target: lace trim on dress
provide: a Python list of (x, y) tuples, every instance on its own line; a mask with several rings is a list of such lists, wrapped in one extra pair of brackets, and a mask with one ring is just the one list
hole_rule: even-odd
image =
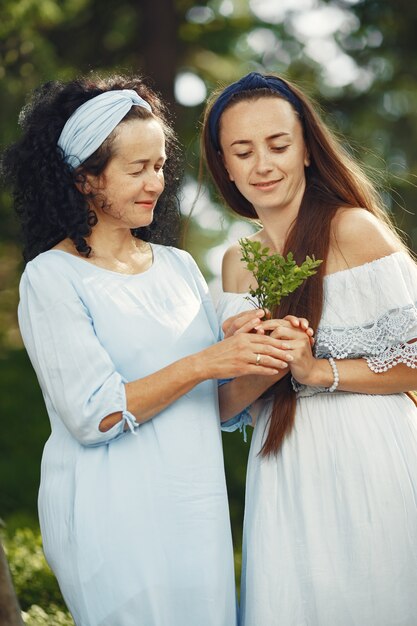
[(413, 369), (417, 368), (417, 343), (407, 343), (403, 344), (398, 344), (390, 347), (380, 354), (372, 357), (364, 357), (370, 369), (375, 373), (382, 373), (401, 363)]
[[(364, 358), (371, 370), (375, 373), (382, 373), (401, 363), (411, 368), (417, 368), (417, 343), (406, 343), (412, 329), (417, 327), (417, 308), (413, 304), (402, 308), (389, 311), (375, 321), (365, 326), (356, 326), (347, 328), (324, 327), (317, 329), (315, 354), (316, 358), (327, 358), (331, 356), (336, 359), (359, 358)], [(311, 387), (303, 385), (292, 379), (293, 388), (299, 398), (312, 396), (326, 391), (325, 387)]]
[(317, 358), (332, 356), (339, 359), (351, 358), (353, 354), (371, 355), (376, 357), (388, 351), (393, 345), (404, 341), (405, 336), (410, 329), (417, 325), (417, 309), (414, 304), (409, 306), (389, 311), (375, 321), (368, 325), (345, 328), (323, 327), (318, 329), (316, 337), (316, 354)]

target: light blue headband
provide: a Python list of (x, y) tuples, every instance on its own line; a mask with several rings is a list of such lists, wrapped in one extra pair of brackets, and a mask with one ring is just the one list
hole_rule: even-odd
[(134, 105), (140, 106), (152, 112), (151, 106), (133, 90), (126, 89), (122, 90), (114, 90), (105, 92), (87, 101), (74, 112), (67, 121), (56, 144), (63, 150), (65, 162), (73, 169), (77, 168), (90, 156), (94, 153)]

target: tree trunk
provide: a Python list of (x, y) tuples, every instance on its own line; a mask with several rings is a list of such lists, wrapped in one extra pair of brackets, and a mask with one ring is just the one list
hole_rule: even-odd
[(154, 83), (155, 89), (160, 92), (164, 100), (175, 108), (174, 89), (174, 81), (176, 72), (178, 51), (177, 30), (178, 26), (174, 0), (141, 0), (140, 5), (142, 17), (142, 32), (138, 45), (144, 60), (144, 68), (147, 75)]
[(7, 562), (1, 543), (0, 544), (0, 622), (1, 626), (24, 626), (20, 610), (14, 589)]

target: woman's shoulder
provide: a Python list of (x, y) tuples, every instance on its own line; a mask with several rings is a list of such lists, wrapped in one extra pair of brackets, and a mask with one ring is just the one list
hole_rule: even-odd
[(164, 263), (159, 264), (160, 270), (183, 276), (186, 280), (198, 285), (199, 291), (208, 291), (207, 283), (194, 257), (186, 250), (171, 246), (162, 246), (158, 245), (157, 250), (160, 258), (164, 259)]
[(152, 243), (152, 248), (157, 251), (161, 254), (163, 254), (180, 259), (187, 262), (194, 259), (189, 252), (183, 249), (178, 247)]
[(353, 267), (360, 266), (401, 251), (405, 252), (405, 247), (394, 231), (380, 218), (363, 208), (340, 208), (336, 214), (332, 222), (329, 253), (327, 261), (326, 273), (330, 273)]
[[(239, 240), (228, 247), (223, 257), (222, 266), (222, 275), (223, 291), (228, 292), (239, 293), (248, 291), (248, 288), (251, 282), (253, 283), (253, 275), (246, 268), (242, 261), (242, 250)], [(261, 230), (245, 238), (251, 241), (258, 241), (262, 244), (262, 230)]]
[(78, 275), (71, 263), (70, 255), (58, 250), (49, 250), (41, 253), (27, 263), (20, 280), (19, 291), (21, 300), (28, 298), (32, 301), (37, 301), (42, 302), (46, 305), (51, 306), (63, 301), (78, 299), (80, 289), (79, 284)]
[(238, 242), (234, 243), (226, 251), (223, 257), (222, 264), (222, 279), (223, 291), (236, 293), (242, 291), (242, 286), (245, 282), (245, 278), (250, 278), (249, 272), (247, 271), (242, 263), (242, 254), (240, 246)]
[(235, 243), (229, 246), (226, 250), (223, 257), (223, 267), (227, 269), (230, 265), (234, 268), (238, 266), (241, 262), (241, 256), (242, 256), (240, 247), (239, 242), (235, 242)]
[(50, 249), (39, 254), (28, 262), (25, 267), (23, 274), (34, 279), (38, 276), (40, 277), (46, 275), (55, 275), (62, 274), (62, 266), (66, 264), (63, 262), (67, 253), (62, 254), (63, 251), (58, 249)]
[(33, 276), (46, 273), (52, 275), (62, 276), (68, 273), (73, 274), (74, 272), (74, 268), (77, 268), (80, 260), (89, 265), (83, 258), (70, 252), (63, 248), (57, 246), (39, 254), (31, 260), (27, 262), (24, 272)]
[(176, 262), (177, 266), (181, 266), (186, 267), (189, 271), (190, 269), (193, 271), (198, 270), (198, 266), (196, 262), (191, 253), (186, 250), (173, 246), (167, 246), (159, 244), (152, 244), (154, 251), (158, 253), (158, 255), (166, 258), (171, 266), (174, 261)]

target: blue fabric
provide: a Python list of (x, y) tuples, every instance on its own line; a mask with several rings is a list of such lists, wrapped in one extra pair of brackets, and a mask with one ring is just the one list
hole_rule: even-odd
[(233, 379), (234, 378), (231, 378), (227, 379), (219, 379), (218, 382), (218, 387), (220, 387), (232, 381)]
[[(60, 250), (49, 250), (28, 263), (21, 279), (19, 317), (22, 336), (41, 385), (51, 423), (51, 435), (43, 450), (39, 510), (45, 554), (78, 626), (236, 626), (235, 588), (232, 544), (222, 450), (216, 380), (205, 380), (140, 427), (127, 409), (124, 382), (145, 377), (184, 357), (207, 348), (217, 342), (218, 322), (208, 289), (195, 263), (186, 252), (153, 244), (154, 264), (144, 273), (128, 276), (107, 270)], [(98, 428), (103, 417), (115, 411), (123, 412), (123, 420), (105, 433)]]
[(303, 117), (303, 107), (299, 98), (295, 95), (284, 81), (277, 77), (270, 75), (263, 75), (257, 72), (251, 72), (239, 80), (226, 87), (215, 102), (209, 114), (209, 130), (211, 140), (216, 150), (220, 150), (219, 137), (218, 138), (220, 117), (234, 95), (244, 92), (262, 89), (268, 89), (277, 93), (290, 103), (296, 110), (300, 117)]
[(133, 90), (114, 90), (103, 93), (87, 101), (74, 112), (67, 121), (56, 144), (62, 149), (67, 164), (73, 169), (78, 167), (97, 150), (134, 105), (143, 107), (152, 112), (150, 105)]
[(221, 427), (222, 431), (227, 432), (233, 432), (238, 429), (243, 435), (244, 442), (246, 443), (247, 439), (246, 426), (252, 426), (252, 417), (249, 412), (249, 408), (246, 408), (239, 414), (221, 423)]

